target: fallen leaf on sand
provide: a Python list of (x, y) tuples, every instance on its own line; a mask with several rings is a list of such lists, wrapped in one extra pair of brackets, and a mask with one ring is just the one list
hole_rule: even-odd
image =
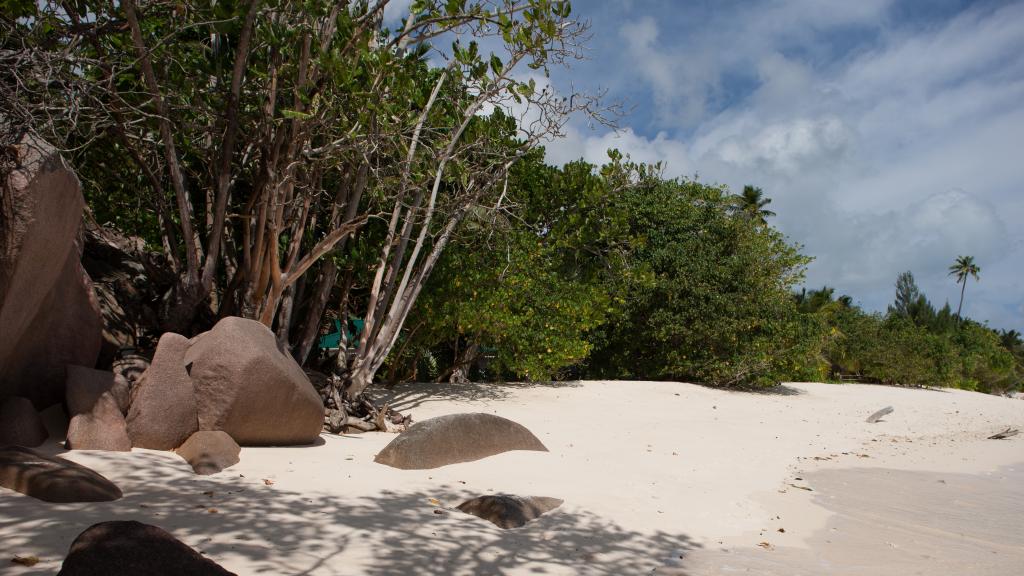
[(774, 550), (774, 546), (768, 542), (764, 541), (759, 543), (758, 546), (763, 548), (767, 550)]
[(813, 489), (809, 487), (801, 486), (790, 483), (789, 486), (799, 489), (807, 491), (813, 491)]
[(441, 503), (438, 499), (434, 498), (429, 498), (428, 501), (431, 504), (435, 506), (439, 506), (442, 504)]
[(215, 514), (219, 512), (218, 509), (214, 508), (209, 508), (207, 511), (208, 513)]
[(783, 527), (779, 527), (777, 531), (780, 533), (785, 533), (786, 531)]
[(988, 437), (987, 439), (991, 439), (996, 440), (1009, 438), (1014, 436), (1018, 434), (1020, 430), (1008, 427), (1003, 431)]
[(31, 556), (19, 556), (15, 555), (11, 560), (12, 563), (18, 564), (24, 566), (29, 567), (33, 566), (39, 562), (39, 558), (33, 555)]
[(274, 484), (274, 481), (270, 479), (263, 479), (263, 481), (265, 485), (270, 486)]

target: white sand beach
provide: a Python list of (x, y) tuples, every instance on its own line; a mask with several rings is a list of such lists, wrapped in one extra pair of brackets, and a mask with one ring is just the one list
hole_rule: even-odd
[[(41, 559), (33, 568), (0, 563), (0, 574), (55, 574), (73, 539), (93, 522), (134, 519), (159, 526), (237, 574), (691, 574), (1013, 574), (1024, 562), (1024, 435), (998, 441), (985, 438), (1010, 426), (1024, 429), (1024, 401), (955, 390), (910, 389), (864, 385), (790, 384), (777, 393), (731, 392), (672, 382), (589, 381), (543, 384), (402, 385), (377, 396), (418, 421), (453, 412), (488, 412), (520, 422), (544, 442), (550, 452), (514, 452), (432, 470), (404, 471), (374, 463), (373, 458), (395, 435), (380, 433), (345, 436), (323, 435), (320, 445), (296, 448), (242, 448), (240, 464), (211, 476), (198, 476), (175, 454), (136, 449), (129, 453), (74, 451), (62, 455), (98, 470), (121, 487), (125, 497), (113, 503), (47, 504), (7, 490), (0, 491), (0, 548), (4, 557), (35, 555)], [(465, 499), (493, 492), (563, 498), (564, 505), (521, 528), (504, 530), (453, 508)], [(886, 405), (895, 411), (872, 425), (864, 419)]]

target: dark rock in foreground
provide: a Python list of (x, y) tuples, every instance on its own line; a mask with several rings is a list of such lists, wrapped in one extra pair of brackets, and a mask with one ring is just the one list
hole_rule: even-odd
[(10, 397), (0, 403), (0, 445), (16, 445), (32, 447), (41, 445), (48, 437), (48, 433), (42, 419), (29, 399), (21, 397)]
[(171, 576), (233, 576), (233, 574), (200, 554), (161, 528), (134, 521), (112, 521), (94, 524), (79, 535), (72, 544), (58, 576), (118, 576), (122, 575)]
[(122, 491), (106, 478), (91, 469), (71, 461), (56, 457), (50, 457), (30, 449), (18, 446), (0, 447), (0, 486), (14, 490), (43, 501), (59, 503), (113, 501), (122, 497)]
[(564, 500), (547, 497), (522, 497), (511, 495), (486, 495), (463, 502), (457, 508), (463, 512), (470, 514), (491, 522), (501, 528), (506, 529), (522, 527), (527, 523), (560, 506)]
[(456, 463), (473, 461), (508, 451), (515, 450), (547, 451), (546, 447), (528, 430), (516, 422), (494, 415), (481, 413), (447, 415), (433, 418), (415, 424), (392, 441), (375, 457), (375, 462), (401, 469), (429, 469)]
[(175, 451), (189, 463), (197, 474), (206, 475), (217, 473), (239, 462), (240, 448), (230, 435), (222, 431), (200, 431), (191, 435), (185, 443)]

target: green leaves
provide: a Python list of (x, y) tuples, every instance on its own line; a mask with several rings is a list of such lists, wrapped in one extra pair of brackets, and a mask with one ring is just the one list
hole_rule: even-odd
[(281, 115), (285, 118), (290, 119), (305, 120), (310, 119), (313, 117), (311, 114), (299, 111), (287, 109), (281, 109)]
[(813, 346), (804, 345), (818, 338), (818, 326), (802, 323), (789, 294), (790, 284), (799, 277), (807, 260), (783, 240), (778, 232), (745, 219), (732, 217), (729, 197), (719, 188), (685, 180), (664, 180), (643, 167), (624, 162), (622, 155), (612, 151), (612, 162), (601, 173), (610, 180), (627, 183), (624, 192), (630, 230), (641, 237), (630, 257), (638, 274), (624, 281), (625, 312), (621, 320), (600, 328), (602, 344), (592, 357), (591, 368), (595, 376), (680, 379), (721, 386), (756, 386), (777, 384), (788, 370), (821, 371)]

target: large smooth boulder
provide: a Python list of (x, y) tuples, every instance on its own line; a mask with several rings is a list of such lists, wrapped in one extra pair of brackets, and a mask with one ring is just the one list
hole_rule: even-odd
[(66, 364), (94, 366), (100, 349), (102, 328), (99, 308), (90, 280), (80, 264), (81, 244), (79, 240), (84, 203), (78, 179), (52, 147), (33, 136), (26, 136), (12, 147), (15, 168), (2, 176), (3, 197), (0, 206), (0, 331), (0, 397), (21, 396), (29, 398), (38, 409), (63, 401)]
[(489, 521), (502, 529), (518, 528), (548, 512), (558, 507), (564, 502), (560, 499), (547, 497), (522, 497), (511, 495), (485, 495), (464, 502), (456, 507), (461, 511)]
[(293, 445), (313, 443), (318, 437), (323, 425), (324, 408), (319, 396), (303, 371), (291, 356), (280, 351), (273, 333), (261, 322), (235, 317), (228, 317), (219, 321), (212, 329), (193, 338), (184, 359), (194, 386), (200, 430), (221, 430), (227, 433), (240, 445)]
[(199, 429), (197, 405), (192, 382), (185, 365), (185, 356), (189, 347), (189, 339), (174, 333), (165, 333), (160, 339), (151, 364), (142, 375), (133, 390), (127, 420), (128, 434), (134, 447), (162, 450), (173, 450)]
[(456, 463), (473, 461), (511, 450), (547, 451), (546, 447), (528, 430), (516, 422), (494, 415), (484, 413), (449, 414), (416, 423), (389, 443), (375, 458), (375, 462), (401, 469), (429, 469)]
[(50, 457), (30, 449), (18, 446), (0, 447), (0, 485), (40, 500), (57, 503), (113, 501), (122, 497), (122, 491), (106, 478), (89, 468), (59, 457)]
[(190, 436), (176, 451), (179, 455), (189, 463), (197, 474), (204, 475), (214, 474), (239, 462), (240, 446), (224, 431), (199, 431)]
[(67, 434), (66, 445), (68, 449), (82, 450), (130, 451), (132, 446), (127, 431), (125, 419), (112, 395), (105, 394), (100, 397), (89, 411), (76, 414), (71, 418)]
[(233, 576), (233, 574), (200, 554), (161, 528), (134, 521), (110, 521), (92, 525), (78, 536), (72, 544), (58, 576), (109, 576), (126, 575), (167, 576)]
[(16, 445), (32, 447), (41, 445), (48, 437), (48, 433), (42, 418), (29, 399), (21, 397), (12, 397), (0, 402), (0, 445)]
[(178, 334), (166, 333), (161, 338), (151, 365), (133, 388), (127, 426), (134, 446), (165, 450), (177, 448), (196, 431), (224, 431), (240, 445), (288, 445), (311, 444), (317, 439), (322, 428), (324, 413), (323, 403), (307, 377), (292, 357), (278, 350), (275, 336), (266, 326), (256, 321), (234, 317), (221, 319), (211, 330), (188, 340)]
[(80, 366), (69, 365), (67, 369), (68, 377), (66, 387), (66, 404), (71, 417), (66, 438), (66, 446), (71, 449), (86, 450), (130, 451), (131, 443), (128, 436), (124, 413), (128, 405), (128, 385), (124, 379), (118, 380), (113, 372), (96, 370)]
[(120, 378), (111, 371), (98, 370), (81, 366), (67, 365), (66, 403), (70, 414), (74, 415), (90, 412), (102, 396), (108, 396), (113, 400), (120, 411), (126, 413), (129, 406), (129, 396), (130, 388), (126, 379)]

